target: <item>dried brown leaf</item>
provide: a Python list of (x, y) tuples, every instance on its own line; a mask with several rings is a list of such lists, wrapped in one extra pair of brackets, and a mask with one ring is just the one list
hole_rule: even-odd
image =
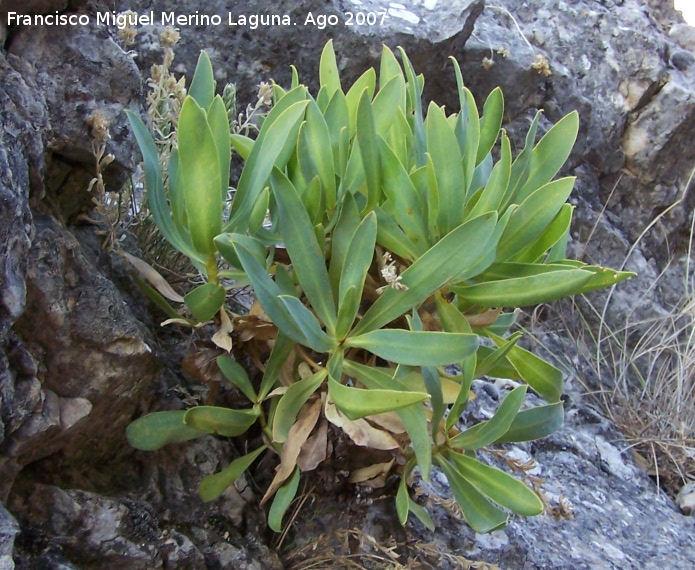
[(328, 424), (325, 419), (320, 422), (318, 427), (314, 434), (310, 436), (302, 447), (298, 458), (297, 459), (297, 464), (302, 472), (311, 471), (315, 469), (321, 463), (326, 460), (328, 444), (327, 438), (328, 430)]
[(365, 418), (371, 423), (392, 433), (397, 435), (407, 432), (400, 417), (395, 411), (369, 416)]
[(365, 467), (357, 469), (351, 473), (348, 480), (352, 483), (360, 483), (374, 479), (389, 473), (395, 461), (395, 459), (388, 462), (375, 464)]
[(322, 403), (320, 399), (316, 399), (306, 403), (299, 412), (297, 421), (291, 427), (288, 434), (287, 440), (283, 446), (280, 455), (281, 462), (277, 470), (274, 478), (261, 501), (261, 506), (269, 499), (293, 472), (297, 464), (297, 460), (302, 447), (306, 441), (317, 422), (321, 411)]
[(232, 349), (233, 345), (232, 336), (231, 336), (234, 329), (233, 325), (225, 309), (220, 310), (221, 323), (219, 328), (212, 338), (215, 345), (229, 353)]
[(179, 303), (184, 303), (184, 298), (176, 292), (160, 273), (156, 271), (153, 267), (146, 262), (126, 252), (123, 252), (124, 257), (130, 262), (161, 295), (170, 300)]
[(388, 432), (375, 428), (364, 419), (350, 420), (339, 411), (331, 400), (327, 397), (324, 412), (326, 419), (344, 431), (356, 445), (381, 450), (389, 450), (398, 448), (399, 444)]

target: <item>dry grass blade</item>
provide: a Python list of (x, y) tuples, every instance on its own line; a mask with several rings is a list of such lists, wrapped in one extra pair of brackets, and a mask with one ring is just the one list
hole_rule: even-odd
[[(682, 484), (695, 480), (695, 287), (690, 276), (695, 219), (693, 214), (690, 230), (690, 241), (683, 269), (683, 298), (670, 311), (658, 312), (648, 319), (636, 319), (634, 309), (619, 328), (611, 329), (605, 320), (612, 292), (602, 307), (594, 307), (588, 300), (572, 306), (574, 318), (582, 324), (578, 327), (566, 325), (564, 329), (574, 338), (581, 363), (598, 381), (598, 389), (590, 393), (603, 411), (617, 426), (630, 444), (638, 461), (670, 494), (675, 495)], [(652, 296), (667, 272), (676, 262), (672, 259), (657, 278), (633, 305), (637, 307)], [(626, 261), (647, 233), (671, 210), (682, 203), (682, 197), (651, 222), (629, 250)], [(588, 322), (592, 317), (601, 323), (597, 335), (592, 334)], [(695, 174), (694, 168), (684, 188), (689, 188)]]

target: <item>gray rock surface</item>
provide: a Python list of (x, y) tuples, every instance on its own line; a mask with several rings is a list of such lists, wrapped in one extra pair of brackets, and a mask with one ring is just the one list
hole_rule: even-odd
[[(296, 65), (301, 80), (316, 92), (318, 85), (318, 62), (323, 45), (333, 37), (339, 66), (347, 81), (353, 81), (365, 70), (379, 60), (382, 43), (392, 47), (403, 46), (420, 69), (440, 68), (450, 54), (460, 54), (484, 5), (483, 0), (456, 0), (438, 3), (436, 10), (427, 9), (431, 2), (391, 3), (381, 0), (358, 3), (352, 0), (304, 0), (300, 2), (287, 0), (270, 4), (261, 0), (206, 0), (196, 3), (195, 9), (202, 14), (223, 16), (222, 26), (182, 27), (182, 39), (177, 47), (173, 68), (177, 73), (192, 75), (201, 48), (210, 54), (219, 86), (232, 82), (237, 84), (240, 104), (255, 102), (257, 84), (272, 78), (280, 84), (289, 84), (291, 78), (290, 65)], [(160, 61), (158, 36), (162, 26), (143, 26), (136, 42), (141, 71), (149, 72), (150, 65)], [(254, 30), (249, 26), (227, 26), (228, 13), (238, 22), (238, 15), (288, 15), (293, 25), (260, 26)], [(356, 13), (359, 9), (361, 13), (386, 11), (389, 17), (371, 26), (349, 25), (348, 12)], [(186, 1), (166, 0), (157, 4), (156, 19), (161, 11), (185, 15), (194, 12)], [(116, 3), (118, 10), (132, 9), (139, 13), (148, 13), (151, 4), (144, 0), (123, 0)], [(307, 22), (310, 13), (315, 20), (320, 15), (336, 18), (337, 24), (322, 27)]]
[(14, 541), (16, 536), (20, 530), (18, 523), (4, 507), (0, 503), (0, 570), (13, 570), (15, 566), (13, 559)]
[[(250, 501), (257, 500), (247, 484), (239, 485), (241, 492), (232, 487), (216, 502), (204, 505), (191, 490), (197, 488), (203, 476), (210, 474), (221, 468), (219, 461), (233, 453), (228, 444), (210, 437), (204, 437), (180, 448), (172, 447), (156, 454), (155, 461), (148, 461), (145, 489), (141, 489), (138, 497), (111, 497), (85, 491), (23, 481), (18, 484), (8, 505), (22, 524), (22, 534), (16, 554), (18, 568), (55, 567), (62, 565), (72, 568), (117, 570), (166, 568), (170, 569), (233, 568), (237, 570), (278, 570), (283, 567), (276, 554), (258, 540), (260, 519), (247, 511)], [(37, 548), (43, 541), (50, 549)]]
[(98, 269), (99, 243), (91, 233), (80, 237), (85, 248), (72, 233), (47, 216), (35, 217), (36, 233), (27, 261), (27, 308), (12, 328), (20, 340), (11, 345), (11, 375), (14, 379), (14, 395), (8, 403), (10, 410), (4, 420), (9, 428), (3, 448), (6, 461), (0, 469), (4, 495), (12, 483), (13, 477), (24, 465), (55, 455), (54, 461), (68, 461), (76, 466), (93, 464), (118, 456), (114, 451), (125, 446), (124, 429), (141, 403), (141, 398), (156, 374), (157, 364), (150, 346), (153, 341), (129, 308), (126, 299)]
[(131, 57), (118, 46), (106, 28), (96, 26), (93, 20), (91, 26), (29, 26), (21, 28), (13, 37), (8, 50), (8, 59), (35, 95), (39, 93), (50, 119), (50, 126), (47, 133), (47, 170), (45, 182), (49, 203), (57, 217), (72, 222), (77, 215), (91, 209), (91, 196), (85, 191), (94, 174), (93, 138), (87, 123), (88, 118), (95, 112), (101, 113), (109, 123), (110, 139), (108, 149), (115, 159), (103, 172), (107, 189), (119, 190), (124, 183), (126, 174), (134, 169), (137, 145), (130, 136), (123, 108), (139, 100), (142, 93), (141, 77)]
[[(575, 254), (584, 255), (584, 260), (613, 267), (621, 267), (633, 242), (640, 240), (626, 266), (640, 271), (639, 277), (625, 287), (634, 302), (647, 292), (649, 309), (681, 295), (683, 279), (665, 280), (653, 291), (653, 277), (687, 249), (693, 197), (686, 187), (695, 161), (695, 150), (690, 142), (694, 118), (693, 68), (673, 65), (672, 58), (682, 48), (670, 40), (663, 26), (679, 18), (663, 1), (655, 11), (638, 0), (615, 2), (573, 2), (504, 0), (485, 10), (477, 21), (475, 31), (465, 50), (464, 76), (476, 94), (483, 95), (498, 84), (503, 87), (512, 137), (524, 132), (536, 108), (543, 108), (548, 119), (553, 122), (572, 110), (579, 110), (581, 123), (579, 137), (566, 172), (580, 176), (573, 198), (585, 208), (578, 209), (573, 231)], [(609, 323), (616, 327), (633, 308), (630, 302), (617, 300), (608, 315)], [(531, 66), (539, 56), (547, 59), (551, 76), (537, 74)], [(652, 220), (680, 199), (679, 203), (647, 231)], [(606, 293), (594, 295), (595, 303), (601, 305)], [(643, 273), (644, 259), (653, 265), (650, 270)], [(492, 59), (493, 65), (483, 65), (484, 58)]]

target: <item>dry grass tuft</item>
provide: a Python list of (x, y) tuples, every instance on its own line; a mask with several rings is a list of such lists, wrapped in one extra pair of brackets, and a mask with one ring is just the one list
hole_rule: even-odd
[(499, 570), (497, 566), (483, 562), (469, 560), (463, 556), (444, 551), (436, 542), (426, 543), (420, 541), (398, 542), (392, 539), (385, 543), (380, 542), (372, 536), (358, 529), (341, 529), (329, 534), (322, 534), (312, 543), (293, 550), (284, 557), (288, 570), (325, 570), (330, 569), (353, 570), (421, 570), (445, 567), (463, 570)]
[[(638, 462), (671, 496), (675, 496), (682, 485), (695, 481), (695, 285), (690, 279), (695, 219), (693, 214), (690, 231), (690, 243), (683, 266), (683, 298), (666, 313), (658, 313), (647, 319), (637, 319), (634, 312), (627, 316), (623, 325), (613, 331), (605, 322), (610, 296), (602, 307), (595, 307), (585, 298), (582, 303), (573, 303), (574, 320), (582, 324), (579, 328), (566, 325), (564, 329), (575, 341), (580, 362), (571, 367), (589, 371), (594, 381), (580, 379), (602, 411), (618, 428), (630, 444)], [(634, 308), (652, 296), (666, 270), (658, 278), (635, 303)], [(644, 231), (628, 253), (628, 258), (646, 233), (659, 222), (659, 215)], [(597, 317), (601, 324), (597, 334), (587, 322), (596, 322)], [(664, 212), (661, 216), (682, 203), (682, 198)], [(684, 188), (689, 186), (695, 174), (694, 170)], [(672, 259), (667, 268), (672, 267), (677, 260)]]

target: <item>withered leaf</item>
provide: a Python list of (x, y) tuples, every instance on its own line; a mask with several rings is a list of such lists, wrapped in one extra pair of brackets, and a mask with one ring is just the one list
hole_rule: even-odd
[(289, 431), (287, 439), (281, 451), (280, 456), (281, 463), (278, 467), (274, 478), (267, 490), (260, 504), (263, 505), (277, 490), (292, 473), (297, 465), (297, 460), (302, 447), (305, 443), (318, 420), (321, 411), (322, 403), (320, 399), (316, 399), (306, 403), (299, 412), (297, 421), (293, 424)]
[(392, 435), (385, 431), (376, 428), (371, 425), (364, 419), (350, 420), (339, 411), (331, 400), (327, 397), (324, 411), (326, 419), (344, 431), (356, 445), (375, 449), (384, 450), (397, 449), (399, 445)]
[(297, 460), (297, 464), (302, 472), (311, 471), (315, 469), (321, 463), (326, 460), (328, 443), (327, 438), (328, 428), (328, 424), (324, 418), (319, 424), (317, 429), (307, 440), (301, 449), (299, 456)]

